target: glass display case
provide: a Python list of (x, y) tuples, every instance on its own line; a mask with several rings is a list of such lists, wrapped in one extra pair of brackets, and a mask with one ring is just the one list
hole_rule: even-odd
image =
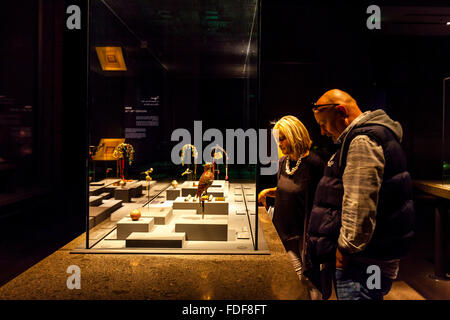
[(443, 78), (443, 108), (442, 136), (442, 183), (448, 188), (450, 188), (450, 77)]
[(258, 0), (226, 0), (198, 2), (181, 1), (107, 0), (91, 0), (89, 6), (89, 89), (88, 100), (89, 120), (89, 209), (86, 216), (87, 232), (86, 245), (78, 251), (94, 253), (103, 252), (265, 254), (268, 248), (258, 224), (256, 184), (258, 164), (253, 155), (257, 154), (257, 125), (259, 41), (259, 19)]

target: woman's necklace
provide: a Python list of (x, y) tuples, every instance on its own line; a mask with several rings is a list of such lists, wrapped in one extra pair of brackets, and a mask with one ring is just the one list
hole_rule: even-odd
[(289, 168), (289, 158), (286, 159), (286, 161), (285, 170), (288, 175), (293, 175), (295, 173), (299, 166), (302, 160), (302, 156), (301, 158), (300, 156), (296, 163), (295, 167), (291, 170)]

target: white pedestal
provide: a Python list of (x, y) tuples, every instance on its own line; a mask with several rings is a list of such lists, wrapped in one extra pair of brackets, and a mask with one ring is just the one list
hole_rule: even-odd
[[(226, 187), (226, 181), (224, 180), (215, 180), (211, 186), (207, 189), (208, 194), (212, 194), (215, 197), (223, 197), (227, 196)], [(181, 191), (181, 196), (185, 197), (189, 195), (194, 196), (196, 195), (198, 186), (198, 181), (185, 181), (184, 183), (180, 185)]]
[[(212, 202), (206, 200), (204, 204), (205, 210), (204, 214), (225, 215), (228, 215), (229, 205), (229, 201), (216, 201), (214, 198)], [(201, 204), (198, 200), (194, 202), (192, 198), (190, 201), (185, 201), (185, 197), (178, 197), (173, 203), (173, 209), (182, 210), (197, 210), (197, 214), (202, 214), (202, 209)]]
[(134, 221), (129, 217), (125, 217), (117, 223), (117, 239), (123, 240), (127, 238), (131, 233), (136, 232), (150, 232), (154, 224), (154, 218), (147, 218), (141, 217), (138, 221)]
[(132, 232), (126, 239), (126, 247), (152, 248), (183, 248), (184, 242), (186, 238), (184, 233), (171, 233), (165, 234), (159, 233), (137, 232)]
[(146, 206), (139, 209), (141, 213), (141, 217), (146, 218), (153, 218), (154, 220), (154, 224), (157, 225), (164, 225), (168, 224), (168, 223), (171, 218), (173, 214), (173, 209), (170, 207), (150, 207)]
[(174, 200), (178, 197), (181, 196), (181, 192), (182, 192), (181, 188), (178, 188), (178, 187), (174, 189), (173, 187), (169, 187), (166, 191), (166, 200)]
[(186, 233), (186, 240), (191, 241), (227, 241), (228, 237), (228, 221), (227, 216), (216, 216), (218, 215), (211, 216), (205, 215), (204, 219), (199, 215), (187, 215), (179, 217), (175, 223), (175, 232), (182, 232)]

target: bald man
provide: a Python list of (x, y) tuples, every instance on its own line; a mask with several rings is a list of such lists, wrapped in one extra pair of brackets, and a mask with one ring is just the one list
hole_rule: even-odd
[(331, 137), (335, 143), (340, 145), (339, 150), (330, 158), (317, 188), (307, 233), (307, 256), (310, 278), (320, 287), (325, 297), (331, 294), (331, 280), (334, 276), (337, 299), (369, 299), (382, 300), (391, 288), (392, 280), (397, 277), (400, 258), (405, 254), (413, 236), (414, 208), (412, 200), (412, 180), (406, 169), (406, 157), (400, 145), (402, 138), (402, 129), (400, 124), (394, 121), (382, 110), (362, 112), (354, 99), (347, 93), (341, 90), (333, 89), (323, 94), (315, 104), (313, 110), (315, 118), (321, 129), (321, 134)]

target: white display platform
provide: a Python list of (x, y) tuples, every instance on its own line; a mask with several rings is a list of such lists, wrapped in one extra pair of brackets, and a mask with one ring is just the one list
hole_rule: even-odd
[[(228, 183), (224, 180), (214, 180), (211, 186), (211, 188), (220, 188), (225, 189)], [(178, 187), (197, 187), (197, 185), (198, 181), (187, 180), (189, 181), (185, 181)], [(195, 186), (194, 184), (195, 182)]]
[(174, 200), (178, 197), (181, 196), (182, 191), (180, 187), (174, 188), (171, 185), (166, 191), (166, 200)]
[[(228, 191), (228, 183), (224, 180), (215, 180), (212, 185), (208, 189), (208, 194), (211, 194), (216, 197), (226, 197), (228, 194), (227, 189)], [(198, 181), (186, 181), (179, 185), (179, 187), (181, 190), (181, 196), (185, 197), (189, 195), (194, 196), (196, 195), (198, 186)], [(172, 199), (167, 199), (170, 200), (174, 200)]]
[[(227, 199), (224, 201), (217, 201), (214, 197), (213, 200), (204, 202), (204, 214), (228, 215), (229, 211), (229, 203)], [(190, 201), (185, 201), (186, 197), (179, 197), (173, 201), (173, 209), (180, 210), (197, 210), (197, 214), (202, 214), (202, 208), (201, 204), (198, 200), (194, 202), (192, 197)]]
[(186, 233), (186, 240), (191, 241), (228, 241), (228, 216), (209, 215), (205, 215), (202, 220), (202, 216), (197, 214), (198, 215), (185, 215), (178, 217), (175, 223), (175, 232), (182, 232)]
[(117, 224), (117, 239), (126, 239), (131, 233), (136, 232), (150, 232), (154, 224), (154, 218), (145, 218), (141, 217), (138, 221), (134, 221), (129, 217), (123, 217)]
[(144, 232), (132, 232), (126, 239), (126, 248), (183, 248), (184, 243), (186, 239), (185, 233), (171, 233), (169, 234), (153, 232), (152, 233)]
[(166, 225), (172, 217), (173, 213), (173, 208), (169, 207), (165, 207), (159, 206), (160, 207), (150, 206), (146, 206), (139, 209), (141, 213), (141, 217), (145, 217), (147, 218), (149, 217), (154, 219), (154, 224), (157, 225)]

